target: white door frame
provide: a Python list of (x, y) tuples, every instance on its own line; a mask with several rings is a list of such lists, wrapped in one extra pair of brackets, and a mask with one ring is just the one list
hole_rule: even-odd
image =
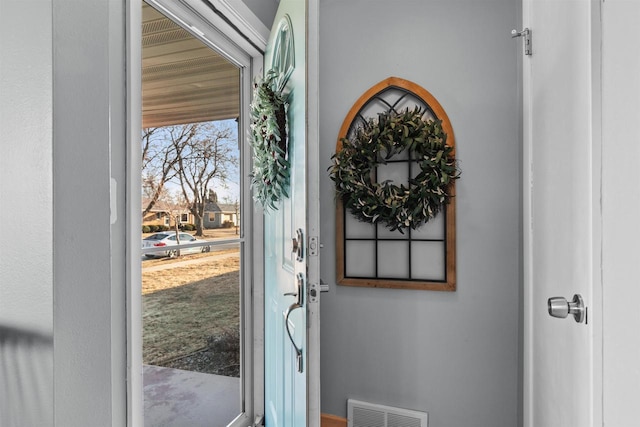
[[(319, 127), (319, 0), (307, 0), (307, 62), (306, 66), (307, 72), (306, 93), (307, 107), (307, 127), (306, 131), (307, 143), (306, 155), (307, 175), (307, 212), (308, 236), (320, 237), (320, 191), (319, 184), (320, 180)], [(320, 303), (308, 304), (307, 322), (313, 326), (308, 328), (307, 341), (307, 367), (307, 418), (309, 427), (320, 427), (321, 412), (320, 357)], [(307, 275), (308, 283), (315, 285), (317, 290), (321, 290), (320, 267), (320, 255), (307, 257)], [(321, 252), (318, 246), (317, 253)], [(318, 300), (321, 300), (318, 293)]]
[(640, 344), (636, 332), (640, 326), (640, 318), (631, 302), (640, 298), (640, 291), (638, 287), (638, 243), (640, 239), (640, 229), (637, 223), (640, 213), (640, 152), (637, 145), (640, 135), (640, 56), (640, 40), (636, 35), (640, 20), (640, 3), (636, 1), (608, 0), (602, 3), (603, 47), (603, 170), (602, 174), (603, 202), (603, 305), (604, 321), (607, 325), (603, 353), (604, 378), (603, 383), (603, 417), (607, 426), (630, 426), (638, 424), (637, 399), (640, 394), (640, 373), (636, 367), (640, 356)]
[[(127, 113), (127, 180), (126, 184), (127, 200), (127, 341), (127, 426), (132, 427), (144, 426), (143, 401), (142, 345), (142, 299), (140, 291), (141, 275), (139, 231), (141, 227), (140, 209), (141, 201), (140, 151), (139, 146), (142, 104), (141, 97), (141, 16), (142, 0), (128, 0), (126, 9)], [(212, 9), (202, 2), (183, 0), (150, 0), (147, 2), (161, 8), (165, 14), (191, 31), (193, 35), (243, 69), (241, 89), (241, 112), (240, 129), (247, 129), (251, 94), (250, 87), (254, 77), (261, 74), (263, 55), (269, 31), (241, 1), (211, 0)], [(263, 353), (263, 296), (262, 211), (254, 205), (249, 191), (244, 191), (242, 203), (244, 207), (241, 222), (248, 233), (248, 244), (252, 251), (244, 254), (242, 275), (246, 285), (242, 295), (243, 317), (247, 322), (243, 331), (243, 348), (252, 350), (244, 354), (245, 361), (242, 382), (244, 412), (232, 425), (246, 425), (253, 422), (254, 416), (264, 414)], [(248, 182), (247, 176), (251, 168), (251, 156), (244, 154), (241, 166), (241, 173)], [(248, 150), (247, 134), (241, 131), (239, 135), (244, 151)], [(227, 37), (211, 37), (217, 33)], [(245, 360), (250, 357), (251, 362)]]

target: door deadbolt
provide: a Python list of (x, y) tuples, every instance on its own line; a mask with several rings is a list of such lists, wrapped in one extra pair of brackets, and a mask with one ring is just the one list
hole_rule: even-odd
[(562, 297), (553, 297), (548, 299), (548, 312), (552, 317), (561, 318), (565, 318), (569, 315), (573, 315), (574, 319), (577, 323), (582, 323), (585, 321), (586, 311), (582, 297), (580, 295), (576, 294), (571, 302)]
[(292, 251), (296, 256), (296, 261), (303, 261), (304, 257), (304, 235), (302, 229), (296, 229), (296, 237), (292, 239)]

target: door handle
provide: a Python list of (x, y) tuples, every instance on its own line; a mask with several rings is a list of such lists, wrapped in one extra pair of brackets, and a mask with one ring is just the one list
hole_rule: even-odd
[(297, 292), (284, 293), (285, 296), (296, 296), (297, 300), (295, 303), (291, 304), (285, 313), (284, 318), (285, 327), (287, 334), (296, 354), (297, 369), (299, 373), (303, 373), (303, 358), (302, 349), (296, 344), (291, 332), (289, 322), (289, 316), (294, 310), (302, 308), (304, 291), (304, 276), (302, 273), (298, 273), (297, 278)]
[(297, 303), (292, 303), (286, 312), (284, 317), (285, 327), (287, 334), (296, 354), (297, 369), (299, 373), (303, 373), (303, 357), (302, 350), (295, 342), (290, 330), (289, 323), (289, 317), (292, 312), (297, 309), (302, 308), (302, 306)]
[(568, 301), (562, 297), (553, 297), (548, 299), (548, 312), (552, 317), (561, 318), (565, 318), (569, 315), (573, 315), (574, 319), (577, 323), (581, 323), (585, 321), (586, 311), (582, 297), (577, 294), (573, 296), (573, 301)]

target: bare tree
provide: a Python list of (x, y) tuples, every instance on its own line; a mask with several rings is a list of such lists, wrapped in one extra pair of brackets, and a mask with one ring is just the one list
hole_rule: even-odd
[(142, 131), (141, 145), (142, 147), (142, 170), (144, 171), (147, 167), (150, 162), (155, 158), (156, 152), (154, 145), (156, 144), (156, 140), (154, 136), (159, 128), (143, 128)]
[[(187, 213), (189, 210), (187, 202), (184, 199), (181, 194), (175, 193), (177, 194), (169, 194), (167, 199), (164, 203), (165, 208), (167, 213), (173, 222), (173, 226), (175, 233), (176, 238), (176, 242), (179, 246), (180, 242), (180, 229), (179, 231), (180, 220), (183, 213)], [(180, 250), (178, 250), (177, 255), (180, 256)], [(171, 227), (171, 220), (170, 225)]]
[(181, 140), (173, 139), (174, 150), (180, 153), (174, 169), (181, 188), (182, 194), (195, 218), (196, 236), (203, 236), (205, 207), (208, 199), (208, 189), (216, 182), (223, 185), (229, 175), (235, 168), (238, 162), (235, 147), (237, 143), (231, 128), (220, 123), (211, 122), (194, 124), (195, 132), (193, 137)]
[(169, 193), (165, 185), (160, 183), (160, 177), (153, 175), (150, 171), (146, 171), (146, 175), (142, 175), (142, 193), (144, 202), (147, 204), (143, 216), (151, 210), (154, 206), (158, 206), (164, 200), (170, 197)]
[(172, 126), (162, 128), (145, 128), (142, 132), (142, 159), (143, 193), (147, 203), (143, 213), (143, 217), (166, 195), (165, 184), (175, 177), (177, 172), (175, 166), (181, 155), (181, 150), (190, 139), (194, 138), (198, 127), (195, 123), (186, 125)]

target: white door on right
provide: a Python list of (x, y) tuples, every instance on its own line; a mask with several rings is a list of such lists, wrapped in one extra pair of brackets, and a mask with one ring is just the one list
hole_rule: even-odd
[[(524, 206), (524, 423), (525, 427), (594, 427), (601, 424), (601, 350), (600, 239), (600, 186), (601, 142), (599, 138), (600, 106), (599, 1), (581, 0), (525, 0), (523, 4), (524, 26), (531, 30), (531, 55), (523, 56)], [(566, 311), (575, 294), (584, 300), (586, 314), (580, 323)], [(553, 297), (561, 297), (555, 300), (555, 314), (566, 318), (550, 316), (548, 300)]]

